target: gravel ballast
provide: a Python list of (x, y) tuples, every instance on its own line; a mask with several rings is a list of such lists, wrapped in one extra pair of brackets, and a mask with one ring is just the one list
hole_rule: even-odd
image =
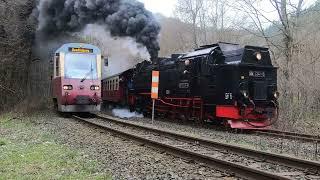
[[(210, 157), (217, 158), (223, 161), (233, 162), (246, 167), (250, 167), (271, 173), (278, 174), (282, 175), (284, 173), (288, 176), (293, 179), (319, 179), (320, 177), (315, 172), (304, 169), (297, 169), (276, 163), (272, 163), (265, 160), (269, 158), (263, 157), (264, 158), (254, 156), (254, 157), (238, 153), (233, 152), (228, 149), (220, 148), (215, 147), (215, 145), (210, 146), (204, 145), (196, 141), (192, 140), (190, 141), (178, 138), (174, 136), (160, 134), (149, 130), (137, 127), (132, 126), (128, 126), (124, 124), (119, 124), (113, 120), (109, 122), (108, 118), (92, 118), (84, 120), (91, 123), (100, 125), (107, 128), (114, 129), (141, 137), (158, 142), (172, 146), (182, 148), (182, 149), (197, 153)], [(310, 178), (310, 176), (316, 176), (316, 178)]]
[[(289, 139), (272, 137), (263, 135), (251, 134), (239, 133), (235, 133), (225, 130), (225, 128), (212, 125), (198, 126), (200, 125), (189, 123), (183, 123), (182, 121), (156, 118), (153, 125), (151, 122), (151, 118), (146, 118), (134, 117), (125, 119), (132, 122), (157, 128), (162, 128), (174, 131), (188, 135), (192, 135), (210, 138), (217, 141), (254, 149), (259, 150), (282, 154), (310, 160), (319, 161), (320, 159), (320, 145), (315, 142), (304, 142), (300, 140)], [(113, 115), (110, 111), (106, 111), (101, 114)]]
[(158, 150), (156, 150), (139, 143), (115, 136), (115, 135), (100, 129), (97, 129), (86, 124), (69, 118), (63, 118), (49, 112), (47, 115), (35, 118), (35, 120), (44, 130), (49, 132), (55, 136), (60, 142), (70, 147), (78, 149), (84, 152), (98, 161), (101, 167), (106, 169), (112, 174), (114, 179), (239, 179), (232, 175), (232, 173), (218, 171), (208, 167), (203, 164), (194, 162), (194, 161), (177, 157)]

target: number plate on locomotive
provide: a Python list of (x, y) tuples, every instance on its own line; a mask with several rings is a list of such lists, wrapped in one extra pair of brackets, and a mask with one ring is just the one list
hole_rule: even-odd
[(189, 88), (189, 83), (179, 83), (179, 88), (184, 89), (185, 89)]
[(249, 76), (252, 77), (265, 77), (265, 72), (261, 71), (249, 71)]

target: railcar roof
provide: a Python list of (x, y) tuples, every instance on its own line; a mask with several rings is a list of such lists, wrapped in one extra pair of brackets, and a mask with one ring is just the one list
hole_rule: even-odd
[(58, 49), (57, 49), (55, 53), (64, 52), (66, 53), (69, 52), (69, 48), (81, 48), (92, 49), (94, 54), (101, 54), (101, 50), (96, 46), (90, 44), (82, 43), (66, 43), (68, 44), (64, 44)]
[(103, 80), (110, 79), (114, 78), (115, 77), (119, 76), (123, 74), (134, 70), (134, 68), (131, 68), (129, 69), (116, 74), (109, 76), (105, 78), (103, 78)]

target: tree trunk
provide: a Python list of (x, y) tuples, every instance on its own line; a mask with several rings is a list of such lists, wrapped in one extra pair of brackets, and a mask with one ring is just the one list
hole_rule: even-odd
[(198, 48), (198, 41), (197, 32), (196, 17), (193, 17), (193, 39), (194, 43), (193, 41), (194, 47), (194, 48)]

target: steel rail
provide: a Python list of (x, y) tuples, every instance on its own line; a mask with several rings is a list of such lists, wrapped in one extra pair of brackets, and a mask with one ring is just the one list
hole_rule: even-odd
[(270, 136), (284, 138), (296, 140), (298, 140), (310, 142), (314, 142), (319, 143), (320, 141), (320, 136), (316, 136), (307, 134), (303, 134), (291, 132), (286, 131), (272, 130), (256, 130), (251, 132), (251, 133), (256, 134), (258, 134)]
[[(133, 134), (123, 131), (98, 123), (91, 122), (90, 120), (82, 118), (77, 116), (73, 116), (75, 119), (83, 121), (98, 128), (100, 128), (129, 139), (144, 143), (156, 148), (161, 149), (167, 152), (178, 156), (192, 159), (197, 162), (201, 162), (206, 164), (209, 166), (222, 171), (228, 171), (235, 174), (239, 177), (247, 179), (251, 179), (256, 180), (256, 179), (267, 180), (271, 179), (284, 180), (290, 179), (290, 178), (254, 168), (248, 167), (240, 164), (222, 160), (220, 159), (205, 155), (195, 152), (187, 150), (182, 148), (151, 140), (145, 137)], [(127, 123), (122, 125), (128, 125)], [(102, 116), (97, 116), (100, 118)], [(107, 117), (102, 117), (105, 118)]]
[(212, 147), (229, 150), (233, 152), (240, 153), (251, 157), (262, 158), (270, 162), (288, 166), (300, 169), (308, 169), (316, 171), (320, 170), (320, 162), (313, 161), (295, 158), (293, 157), (276, 154), (268, 152), (260, 151), (242, 147), (237, 146), (219, 142), (207, 138), (190, 136), (171, 131), (167, 130), (163, 130), (145, 126), (140, 125), (109, 116), (103, 116), (97, 115), (98, 118), (104, 119), (116, 123), (141, 129), (150, 131), (164, 135), (168, 135), (177, 138), (189, 141), (193, 141), (205, 146)]

